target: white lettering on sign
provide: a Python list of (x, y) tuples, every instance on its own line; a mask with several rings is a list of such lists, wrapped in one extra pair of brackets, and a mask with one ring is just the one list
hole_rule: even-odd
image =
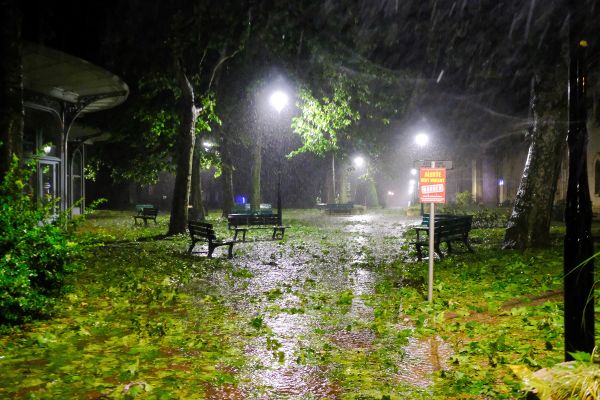
[(436, 185), (432, 185), (422, 186), (422, 193), (440, 193), (444, 192), (444, 185), (442, 184), (438, 184)]

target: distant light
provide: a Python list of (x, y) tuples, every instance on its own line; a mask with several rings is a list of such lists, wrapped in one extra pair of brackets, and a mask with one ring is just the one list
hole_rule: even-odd
[(498, 185), (501, 186), (505, 185), (504, 184), (504, 180), (503, 179), (499, 179), (498, 181)]
[(361, 167), (364, 166), (365, 162), (365, 159), (361, 156), (356, 156), (353, 161), (355, 166), (357, 167)]
[(276, 90), (270, 97), (270, 100), (269, 100), (272, 107), (274, 108), (279, 112), (281, 112), (285, 107), (288, 103), (288, 97), (286, 93), (280, 90)]
[(428, 135), (422, 132), (420, 133), (418, 133), (415, 137), (415, 142), (419, 147), (423, 147), (427, 145), (429, 141), (429, 139)]
[(415, 179), (410, 179), (409, 181), (409, 185), (412, 186), (414, 186), (416, 183)]
[(394, 196), (394, 192), (393, 191), (389, 191), (386, 193), (390, 196)]
[(414, 168), (413, 167), (410, 171), (411, 175), (415, 175), (417, 174), (417, 170)]
[(414, 186), (410, 185), (412, 186), (409, 186), (408, 194), (413, 194), (414, 192)]
[(50, 145), (47, 145), (43, 147), (43, 150), (45, 154), (49, 154), (51, 152), (52, 148)]
[(205, 149), (206, 150), (207, 150), (213, 147), (214, 145), (214, 143), (208, 141), (204, 141), (202, 144)]

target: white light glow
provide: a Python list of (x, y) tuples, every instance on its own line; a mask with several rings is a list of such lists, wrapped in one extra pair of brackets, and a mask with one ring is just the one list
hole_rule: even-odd
[(390, 196), (394, 196), (394, 192), (392, 191), (388, 191), (387, 195), (388, 194)]
[(415, 142), (419, 147), (423, 147), (427, 145), (429, 141), (429, 138), (427, 134), (422, 132), (419, 132), (415, 137)]
[(498, 184), (499, 186), (503, 186), (504, 185), (504, 181), (503, 179), (499, 179)]
[(416, 183), (415, 179), (410, 179), (409, 181), (409, 185), (412, 186), (414, 186)]
[(361, 156), (356, 156), (353, 161), (355, 166), (357, 167), (361, 167), (364, 166), (365, 162), (365, 159)]
[(282, 91), (281, 90), (277, 90), (271, 95), (269, 100), (272, 107), (276, 109), (279, 113), (280, 112), (285, 108), (288, 103), (288, 95)]
[(417, 169), (413, 168), (410, 170), (411, 175), (416, 175), (417, 173)]
[(43, 150), (45, 154), (49, 154), (51, 152), (52, 148), (50, 145), (47, 145), (43, 147)]

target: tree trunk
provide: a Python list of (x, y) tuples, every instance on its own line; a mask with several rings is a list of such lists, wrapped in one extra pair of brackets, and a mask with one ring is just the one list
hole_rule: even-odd
[(23, 120), (24, 116), (23, 103), (23, 84), (21, 38), (21, 17), (19, 1), (11, 0), (2, 0), (0, 4), (3, 11), (0, 20), (1, 31), (0, 48), (0, 128), (0, 180), (4, 177), (11, 163), (13, 155), (21, 158), (22, 152)]
[(335, 155), (332, 151), (331, 156), (331, 168), (327, 170), (327, 174), (325, 183), (326, 187), (326, 201), (324, 202), (331, 204), (336, 203), (335, 170)]
[(191, 200), (190, 219), (200, 221), (204, 221), (206, 218), (206, 211), (204, 205), (202, 193), (201, 170), (201, 156), (199, 150), (201, 146), (200, 140), (201, 142), (200, 136), (196, 136), (194, 148), (195, 148), (193, 159), (191, 189)]
[(262, 155), (262, 148), (261, 144), (257, 142), (253, 147), (252, 152), (253, 165), (252, 166), (252, 187), (251, 204), (251, 208), (254, 212), (260, 210), (261, 196), (261, 177)]
[(221, 179), (222, 185), (222, 203), (223, 217), (225, 217), (232, 212), (234, 204), (233, 175), (233, 166), (231, 158), (230, 144), (223, 134), (223, 138), (221, 146), (221, 163), (222, 175)]
[(566, 118), (564, 111), (563, 96), (556, 88), (554, 76), (563, 71), (558, 66), (554, 74), (548, 74), (541, 79), (536, 75), (532, 83), (531, 106), (533, 121), (531, 132), (531, 141), (524, 170), (511, 216), (509, 219), (504, 239), (504, 248), (510, 248), (547, 247), (550, 242), (549, 232), (553, 205), (561, 163), (564, 155), (566, 132), (563, 122)]
[(176, 163), (175, 182), (173, 192), (172, 206), (168, 235), (182, 234), (186, 232), (186, 226), (188, 218), (188, 205), (190, 190), (196, 119), (198, 114), (194, 101), (194, 93), (193, 88), (180, 64), (176, 59), (176, 73), (179, 85), (182, 92), (181, 109), (181, 123), (176, 141), (176, 154), (177, 158)]

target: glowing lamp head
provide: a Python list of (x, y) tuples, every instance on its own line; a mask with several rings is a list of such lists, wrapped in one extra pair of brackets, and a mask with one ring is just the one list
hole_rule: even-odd
[(415, 137), (415, 142), (419, 147), (423, 147), (427, 145), (429, 141), (429, 139), (428, 135), (422, 132), (420, 133), (418, 133)]
[(417, 169), (413, 168), (410, 170), (411, 175), (416, 175), (417, 173)]
[(51, 152), (52, 148), (50, 145), (47, 145), (43, 147), (43, 150), (45, 154), (49, 154)]
[(272, 107), (278, 111), (276, 112), (281, 112), (286, 106), (288, 103), (288, 98), (287, 94), (282, 91), (278, 90), (277, 89), (270, 97), (269, 101)]
[(365, 163), (365, 159), (361, 156), (356, 156), (353, 161), (355, 166), (360, 168), (360, 167), (364, 166)]

